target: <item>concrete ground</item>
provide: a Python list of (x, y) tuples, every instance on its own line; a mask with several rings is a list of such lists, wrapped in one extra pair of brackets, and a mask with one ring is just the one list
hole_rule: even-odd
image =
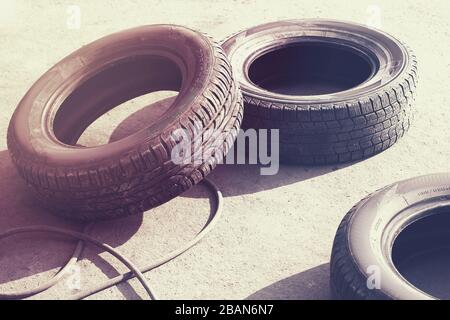
[[(225, 212), (217, 226), (201, 243), (184, 255), (146, 275), (159, 297), (166, 299), (329, 299), (329, 258), (334, 234), (341, 219), (352, 206), (367, 194), (389, 183), (414, 176), (450, 170), (450, 77), (450, 6), (446, 0), (402, 1), (380, 0), (344, 2), (340, 1), (210, 1), (155, 1), (24, 1), (2, 0), (0, 4), (0, 107), (0, 226), (0, 231), (24, 225), (45, 224), (64, 226), (80, 230), (81, 226), (51, 216), (38, 206), (13, 168), (6, 149), (6, 133), (9, 120), (17, 103), (37, 78), (60, 59), (79, 47), (107, 34), (134, 26), (157, 23), (175, 23), (203, 30), (218, 40), (242, 28), (280, 19), (321, 17), (375, 24), (409, 44), (418, 55), (420, 78), (415, 121), (409, 133), (392, 148), (368, 160), (343, 166), (307, 167), (281, 167), (277, 176), (260, 176), (258, 166), (220, 166), (209, 177), (219, 186), (225, 197)], [(92, 232), (95, 236), (117, 248), (138, 265), (148, 264), (193, 237), (206, 220), (209, 212), (208, 192), (200, 186), (162, 206), (138, 216), (97, 224)], [(73, 248), (73, 242), (35, 235), (4, 240), (0, 243), (0, 292), (33, 287), (49, 278), (67, 259)], [(105, 253), (89, 247), (73, 277), (35, 298), (63, 299), (80, 290), (86, 289), (125, 269)], [(91, 144), (106, 142), (113, 130), (117, 136), (135, 128), (137, 106), (131, 103), (103, 117), (82, 137)], [(133, 299), (145, 296), (136, 280), (96, 294), (93, 299)], [(70, 5), (79, 5), (82, 22), (77, 30), (76, 9)]]

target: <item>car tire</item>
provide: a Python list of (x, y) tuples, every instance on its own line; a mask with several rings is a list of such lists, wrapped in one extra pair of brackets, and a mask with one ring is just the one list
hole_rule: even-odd
[(235, 34), (223, 41), (222, 46), (227, 54), (239, 81), (244, 99), (244, 113), (243, 128), (266, 129), (279, 129), (280, 141), (280, 160), (285, 163), (314, 165), (340, 163), (363, 159), (374, 155), (393, 145), (409, 129), (412, 116), (412, 106), (417, 85), (417, 60), (411, 50), (393, 37), (383, 32), (351, 23), (316, 19), (282, 21), (260, 25)]
[[(19, 172), (43, 204), (56, 213), (73, 219), (88, 220), (111, 218), (142, 212), (168, 201), (201, 181), (227, 152), (237, 135), (243, 114), (242, 97), (228, 61), (220, 46), (204, 35), (184, 27), (169, 25), (154, 25), (135, 28), (110, 35), (85, 46), (60, 61), (42, 76), (31, 88), (20, 102), (10, 122), (8, 133), (8, 147), (11, 157)], [(158, 90), (172, 90), (180, 92), (172, 105), (157, 122), (118, 141), (95, 147), (85, 147), (77, 145), (77, 141), (85, 129), (100, 116), (121, 103), (141, 95)], [(183, 161), (172, 161), (172, 152), (181, 138), (173, 135), (178, 130), (184, 130), (187, 134), (187, 141), (193, 148)], [(212, 148), (215, 152), (201, 153)]]
[[(384, 300), (388, 299), (405, 300), (421, 300), (449, 298), (448, 287), (443, 288), (448, 282), (442, 280), (437, 273), (439, 264), (427, 257), (437, 258), (437, 250), (450, 247), (450, 235), (448, 231), (450, 223), (450, 174), (446, 173), (418, 177), (392, 184), (370, 195), (355, 205), (342, 221), (335, 236), (330, 263), (330, 286), (334, 298), (348, 300)], [(422, 264), (433, 266), (433, 273), (423, 272)], [(421, 279), (416, 274), (430, 278)], [(447, 264), (444, 273), (448, 274)], [(448, 256), (447, 250), (444, 255)]]

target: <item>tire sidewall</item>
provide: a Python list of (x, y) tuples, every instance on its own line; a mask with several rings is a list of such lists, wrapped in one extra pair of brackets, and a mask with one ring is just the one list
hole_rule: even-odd
[(392, 299), (405, 300), (412, 300), (433, 299), (435, 298), (415, 287), (407, 281), (386, 257), (380, 244), (385, 237), (390, 236), (395, 238), (401, 230), (391, 228), (387, 229), (395, 218), (405, 213), (407, 209), (432, 201), (442, 201), (450, 199), (450, 173), (423, 176), (395, 183), (377, 192), (358, 205), (348, 223), (347, 230), (347, 241), (349, 254), (355, 265), (363, 276), (368, 277), (372, 266), (377, 266), (380, 273), (381, 292)]
[[(331, 104), (360, 98), (378, 91), (401, 76), (404, 70), (408, 70), (410, 62), (408, 50), (401, 42), (384, 32), (353, 23), (334, 20), (310, 19), (303, 20), (288, 20), (264, 24), (233, 35), (223, 41), (222, 46), (227, 54), (238, 78), (244, 97), (248, 100), (256, 99), (260, 101), (302, 105), (313, 107), (322, 104)], [(266, 90), (254, 84), (248, 76), (248, 68), (254, 60), (266, 53), (285, 46), (287, 41), (292, 41), (293, 45), (306, 37), (314, 37), (326, 39), (344, 40), (352, 43), (359, 48), (364, 48), (376, 58), (383, 67), (376, 71), (372, 78), (351, 89), (330, 94), (311, 96), (302, 96), (279, 94)]]
[[(107, 36), (91, 43), (76, 51), (59, 62), (44, 74), (29, 90), (18, 105), (8, 127), (8, 149), (13, 153), (21, 153), (21, 157), (28, 157), (35, 162), (55, 167), (77, 167), (109, 162), (132, 151), (142, 144), (147, 144), (150, 140), (155, 139), (168, 128), (174, 127), (182, 114), (189, 111), (190, 107), (197, 104), (203, 97), (203, 92), (210, 82), (210, 77), (215, 66), (212, 46), (208, 38), (190, 29), (178, 26), (160, 25), (153, 25), (130, 29)], [(158, 122), (118, 141), (99, 146), (87, 148), (68, 145), (61, 142), (52, 134), (52, 121), (62, 102), (70, 93), (69, 87), (78, 84), (108, 65), (121, 58), (134, 55), (138, 52), (142, 52), (143, 48), (147, 48), (147, 54), (163, 54), (168, 51), (173, 59), (175, 50), (179, 60), (175, 62), (182, 68), (184, 63), (182, 87), (168, 114)]]

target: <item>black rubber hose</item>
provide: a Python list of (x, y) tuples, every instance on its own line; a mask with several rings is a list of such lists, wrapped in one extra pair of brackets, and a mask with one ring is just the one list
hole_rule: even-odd
[[(11, 229), (1, 234), (0, 235), (0, 239), (6, 238), (18, 234), (23, 233), (38, 232), (53, 233), (74, 238), (88, 242), (97, 246), (103, 249), (108, 252), (119, 260), (131, 270), (141, 283), (151, 298), (156, 299), (150, 288), (145, 278), (139, 269), (129, 260), (112, 247), (93, 238), (83, 233), (61, 228), (41, 225), (32, 226), (22, 227)], [(15, 295), (13, 294), (0, 294), (0, 298), (7, 298)]]
[[(30, 289), (21, 291), (16, 291), (9, 293), (0, 293), (0, 299), (21, 299), (29, 297), (35, 295), (44, 291), (50, 288), (58, 283), (76, 263), (79, 259), (81, 255), (84, 248), (84, 244), (83, 240), (79, 240), (74, 251), (72, 255), (66, 264), (62, 267), (58, 271), (51, 279), (35, 288)], [(83, 229), (83, 233), (88, 234), (94, 223), (90, 223)], [(6, 237), (4, 234), (0, 234), (0, 239)], [(12, 230), (6, 231), (8, 232)]]
[[(170, 253), (165, 257), (160, 259), (153, 263), (141, 269), (143, 273), (145, 273), (158, 267), (170, 261), (179, 256), (194, 246), (205, 237), (208, 232), (214, 227), (223, 211), (223, 198), (222, 193), (218, 190), (217, 186), (205, 178), (202, 182), (212, 191), (213, 191), (216, 199), (216, 206), (215, 210), (212, 210), (208, 220), (200, 232), (190, 241), (180, 248)], [(77, 300), (85, 298), (106, 289), (125, 281), (130, 280), (136, 276), (131, 272), (129, 272), (117, 276), (104, 282), (105, 283), (75, 295), (72, 298)]]
[[(129, 260), (112, 247), (97, 240), (86, 234), (66, 229), (47, 226), (30, 226), (11, 229), (5, 232), (0, 234), (0, 240), (21, 233), (39, 232), (54, 233), (75, 238), (80, 240), (77, 245), (73, 254), (66, 265), (50, 280), (42, 285), (34, 289), (23, 291), (4, 293), (0, 293), (0, 299), (18, 299), (32, 296), (48, 289), (54, 285), (65, 275), (67, 270), (78, 260), (82, 252), (84, 241), (91, 243), (103, 249), (111, 254), (127, 266), (131, 271), (120, 275), (86, 291), (70, 297), (73, 299), (82, 299), (132, 278), (137, 277), (151, 298), (156, 299), (155, 295), (150, 288), (143, 274), (158, 267), (179, 256), (195, 245), (210, 231), (217, 221), (223, 210), (223, 198), (221, 193), (213, 183), (206, 179), (202, 181), (214, 193), (216, 200), (216, 209), (212, 210), (208, 220), (202, 229), (193, 240), (187, 243), (182, 247), (172, 252), (165, 257), (147, 266), (140, 270)], [(90, 224), (85, 227), (84, 232), (88, 233), (93, 224)]]

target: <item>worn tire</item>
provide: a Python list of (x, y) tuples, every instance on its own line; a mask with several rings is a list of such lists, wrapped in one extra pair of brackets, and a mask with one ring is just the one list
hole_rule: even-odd
[[(280, 157), (282, 162), (298, 164), (329, 164), (360, 160), (374, 155), (390, 147), (408, 130), (412, 116), (412, 109), (417, 83), (417, 61), (412, 51), (394, 38), (384, 33), (356, 24), (324, 20), (294, 20), (264, 24), (235, 34), (223, 41), (222, 46), (227, 54), (240, 84), (244, 99), (244, 114), (243, 127), (259, 129), (280, 129)], [(328, 53), (328, 60), (322, 61), (322, 64), (333, 60), (339, 72), (348, 73), (347, 79), (352, 75), (353, 65), (339, 69), (339, 65), (347, 62), (345, 54), (340, 58), (341, 52), (354, 50), (354, 57), (359, 56), (368, 63), (370, 76), (364, 81), (350, 84), (347, 89), (311, 95), (294, 95), (285, 93), (281, 82), (274, 85), (272, 77), (282, 78), (289, 73), (289, 77), (301, 77), (301, 72), (293, 73), (293, 69), (308, 70), (308, 59), (297, 58), (294, 65), (290, 59), (297, 54), (309, 54), (301, 51), (294, 53), (295, 47), (306, 46), (333, 46), (333, 52)], [(327, 53), (319, 52), (311, 56), (319, 56)], [(323, 70), (332, 70), (326, 66)], [(273, 90), (269, 86), (278, 88)]]
[[(116, 217), (142, 212), (172, 199), (200, 181), (211, 171), (233, 143), (239, 129), (243, 113), (242, 98), (228, 61), (220, 46), (202, 34), (180, 26), (154, 25), (135, 28), (110, 35), (81, 48), (59, 62), (42, 76), (31, 88), (20, 102), (11, 120), (8, 131), (8, 148), (13, 161), (21, 175), (32, 188), (42, 203), (60, 215), (75, 219), (90, 220)], [(179, 94), (169, 110), (165, 112), (159, 121), (121, 140), (104, 145), (89, 148), (75, 145), (81, 134), (93, 121), (109, 110), (123, 102), (140, 95), (157, 90), (178, 90)], [(181, 138), (177, 138), (174, 134), (179, 128), (188, 133), (192, 152), (183, 156), (193, 161), (175, 162), (171, 157), (172, 151)]]
[[(431, 252), (438, 249), (435, 245), (436, 241), (445, 241), (446, 246), (450, 245), (450, 235), (447, 230), (450, 220), (450, 174), (446, 173), (418, 177), (395, 183), (373, 193), (355, 205), (342, 221), (335, 236), (331, 257), (330, 268), (330, 286), (334, 298), (349, 300), (384, 300), (388, 299), (409, 300), (435, 299), (440, 298), (424, 287), (417, 288), (414, 279), (408, 279), (401, 269), (410, 262), (409, 258), (424, 252)], [(375, 274), (376, 270), (380, 286), (369, 289), (367, 282), (370, 276)], [(426, 281), (422, 280), (421, 285), (429, 285)]]

